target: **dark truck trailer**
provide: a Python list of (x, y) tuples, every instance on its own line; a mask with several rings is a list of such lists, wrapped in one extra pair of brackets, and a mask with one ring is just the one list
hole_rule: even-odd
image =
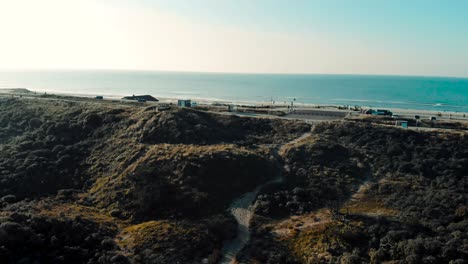
[(159, 100), (150, 95), (136, 95), (138, 96), (132, 95), (134, 96), (128, 96), (121, 98), (124, 100), (131, 100), (141, 102), (158, 102)]
[(390, 116), (394, 115), (393, 114), (391, 111), (382, 109), (376, 109), (378, 110), (374, 113), (377, 115)]

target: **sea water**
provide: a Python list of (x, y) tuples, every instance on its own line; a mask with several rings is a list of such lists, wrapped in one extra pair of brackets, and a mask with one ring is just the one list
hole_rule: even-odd
[(463, 112), (468, 112), (468, 78), (357, 75), (282, 74), (242, 74), (163, 72), (145, 71), (101, 71), (20, 71), (0, 72), (0, 88), (26, 88), (32, 91), (43, 92), (56, 92), (78, 94), (123, 96), (137, 94), (148, 94), (158, 97), (164, 97), (184, 99), (206, 99), (224, 101), (236, 103), (245, 102), (265, 102), (277, 104), (287, 104), (294, 100), (298, 104), (345, 105), (355, 105), (364, 106)]

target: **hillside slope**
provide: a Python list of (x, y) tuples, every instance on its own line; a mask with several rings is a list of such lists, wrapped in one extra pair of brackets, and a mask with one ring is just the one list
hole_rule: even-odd
[(171, 109), (155, 113), (154, 108), (129, 104), (78, 102), (70, 100), (52, 100), (0, 99), (0, 263), (217, 263), (222, 245), (236, 235), (236, 222), (226, 209), (233, 200), (267, 182), (281, 178), (260, 190), (253, 207), (254, 213), (251, 224), (251, 239), (236, 259), (241, 263), (464, 263), (468, 257), (468, 195), (466, 191), (468, 179), (468, 135), (462, 132), (419, 132), (362, 122), (333, 122), (316, 124), (313, 128), (303, 122), (278, 119), (263, 119), (220, 115), (191, 109)]
[(155, 113), (154, 108), (113, 104), (101, 104), (56, 100), (34, 100), (0, 99), (0, 205), (2, 209), (0, 219), (0, 263), (32, 262), (52, 263), (126, 263), (130, 262), (163, 263), (198, 263), (204, 259), (215, 259), (223, 241), (235, 235), (236, 225), (226, 209), (234, 198), (252, 189), (262, 182), (275, 177), (279, 173), (277, 161), (271, 152), (273, 148), (311, 129), (308, 125), (285, 121), (224, 116), (187, 109), (173, 109)]
[(467, 240), (468, 228), (467, 186), (468, 174), (468, 134), (437, 132), (425, 133), (388, 127), (343, 122), (339, 123), (323, 123), (315, 126), (310, 137), (287, 149), (283, 154), (285, 169), (285, 183), (265, 191), (258, 199), (256, 204), (257, 216), (255, 220), (254, 237), (239, 257), (241, 263), (464, 263), (468, 256)]

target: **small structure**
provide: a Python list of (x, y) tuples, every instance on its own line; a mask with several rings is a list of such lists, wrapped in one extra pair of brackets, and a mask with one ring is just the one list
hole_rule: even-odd
[(103, 96), (96, 96), (95, 99), (98, 100), (103, 100)]
[(154, 102), (158, 102), (159, 100), (150, 95), (136, 95), (138, 96), (133, 95), (132, 96), (128, 96), (121, 98), (124, 100), (132, 100), (140, 102), (147, 102), (145, 101)]
[(178, 102), (178, 106), (181, 107), (189, 107), (193, 106), (191, 104), (191, 100), (180, 100), (179, 98)]
[(408, 121), (404, 120), (397, 120), (395, 124), (395, 126), (407, 129), (408, 127)]
[(238, 108), (237, 105), (228, 105), (228, 112), (237, 112)]
[(170, 105), (166, 104), (158, 104), (157, 106), (157, 110), (160, 111), (166, 110), (170, 109)]

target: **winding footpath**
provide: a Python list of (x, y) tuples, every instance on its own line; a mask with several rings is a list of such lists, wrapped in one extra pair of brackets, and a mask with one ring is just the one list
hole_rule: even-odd
[[(232, 240), (225, 243), (222, 249), (221, 253), (223, 257), (219, 263), (224, 264), (231, 264), (236, 262), (236, 256), (242, 248), (246, 245), (250, 238), (250, 222), (254, 214), (255, 208), (254, 202), (261, 189), (270, 184), (284, 181), (282, 175), (280, 176), (259, 186), (254, 190), (245, 194), (233, 201), (229, 208), (229, 210), (236, 220), (238, 224), (237, 231), (237, 236)], [(301, 136), (280, 146), (278, 153), (281, 154), (289, 147), (310, 136), (312, 133), (306, 133)]]

